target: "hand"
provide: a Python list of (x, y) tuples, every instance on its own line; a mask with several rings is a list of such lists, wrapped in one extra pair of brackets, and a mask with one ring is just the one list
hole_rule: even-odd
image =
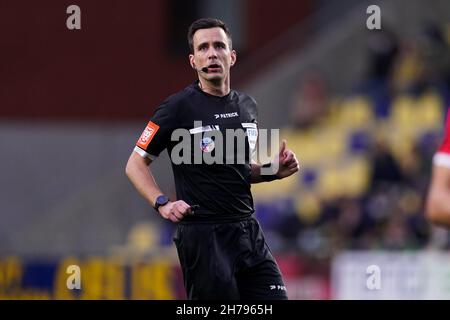
[(190, 205), (189, 205), (185, 202), (182, 200), (177, 200), (179, 201), (172, 202), (170, 201), (166, 204), (158, 208), (158, 211), (163, 218), (170, 220), (174, 222), (178, 222), (183, 219), (185, 215), (191, 214), (193, 213)]
[(279, 168), (276, 174), (280, 179), (290, 176), (298, 171), (299, 171), (299, 163), (297, 159), (295, 154), (290, 150), (286, 148), (286, 140), (282, 140), (282, 144), (281, 144), (279, 153), (275, 161), (279, 160)]

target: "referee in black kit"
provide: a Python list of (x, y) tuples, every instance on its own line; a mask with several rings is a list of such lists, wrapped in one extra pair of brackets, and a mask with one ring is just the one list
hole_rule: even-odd
[[(236, 53), (232, 48), (232, 39), (227, 26), (220, 20), (208, 18), (195, 21), (189, 28), (188, 39), (190, 50), (189, 60), (192, 68), (197, 72), (198, 80), (181, 91), (169, 97), (159, 106), (136, 144), (126, 166), (126, 174), (139, 192), (163, 218), (179, 223), (174, 239), (183, 273), (186, 292), (189, 299), (287, 299), (286, 289), (278, 266), (266, 242), (262, 231), (257, 221), (253, 216), (254, 206), (250, 188), (251, 184), (288, 177), (299, 170), (299, 164), (294, 153), (286, 148), (286, 141), (282, 142), (279, 154), (272, 163), (261, 165), (253, 163), (249, 155), (255, 146), (257, 131), (257, 108), (255, 100), (246, 94), (230, 89), (230, 69), (236, 62)], [(170, 201), (159, 188), (148, 166), (165, 148), (171, 154), (178, 141), (173, 141), (172, 133), (178, 129), (185, 129), (195, 142), (189, 141), (190, 150), (183, 149), (183, 156), (193, 160), (196, 152), (203, 154), (216, 152), (219, 147), (225, 148), (226, 142), (221, 143), (206, 135), (214, 131), (239, 130), (245, 133), (245, 161), (231, 163), (223, 161), (210, 164), (187, 161), (175, 162), (172, 153), (171, 158), (178, 201)], [(261, 175), (261, 167), (279, 168), (275, 174)], [(200, 144), (194, 140), (200, 134)], [(239, 153), (238, 148), (234, 148), (234, 153)], [(229, 161), (229, 152), (225, 156)]]

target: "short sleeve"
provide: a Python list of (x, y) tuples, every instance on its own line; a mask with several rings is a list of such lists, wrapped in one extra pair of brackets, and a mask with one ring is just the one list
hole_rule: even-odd
[(157, 158), (162, 151), (168, 147), (171, 135), (177, 124), (177, 118), (175, 106), (169, 102), (166, 101), (158, 107), (136, 143), (134, 150), (143, 157), (153, 159)]
[(440, 166), (444, 166), (450, 168), (450, 110), (449, 112), (448, 110), (447, 115), (444, 138), (437, 152), (434, 156), (433, 161), (434, 164)]

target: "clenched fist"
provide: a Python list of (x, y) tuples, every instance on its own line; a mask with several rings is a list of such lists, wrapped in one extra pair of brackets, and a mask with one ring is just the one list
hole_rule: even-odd
[(178, 222), (184, 218), (184, 216), (188, 215), (189, 214), (193, 214), (193, 210), (192, 210), (191, 206), (182, 200), (171, 202), (170, 200), (168, 203), (164, 205), (159, 207), (158, 210), (159, 214), (164, 218), (170, 220), (174, 222)]

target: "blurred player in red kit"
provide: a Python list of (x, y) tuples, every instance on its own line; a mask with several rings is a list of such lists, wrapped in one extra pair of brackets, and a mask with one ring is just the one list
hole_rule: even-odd
[(441, 145), (433, 158), (433, 169), (430, 188), (426, 205), (426, 217), (434, 224), (450, 228), (450, 108), (447, 114), (444, 139)]

